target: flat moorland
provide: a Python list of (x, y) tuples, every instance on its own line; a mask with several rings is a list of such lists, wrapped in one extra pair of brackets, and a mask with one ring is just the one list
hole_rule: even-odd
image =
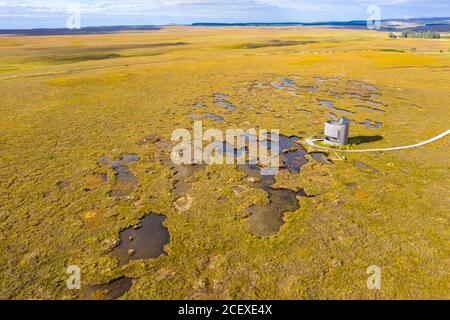
[[(114, 299), (420, 299), (449, 298), (449, 137), (420, 148), (394, 152), (339, 155), (333, 151), (324, 155), (290, 140), (304, 166), (280, 171), (271, 186), (249, 172), (233, 165), (200, 166), (193, 168), (174, 167), (168, 159), (171, 149), (170, 137), (174, 128), (192, 129), (194, 119), (202, 119), (204, 128), (279, 129), (283, 136), (303, 139), (322, 132), (324, 120), (345, 115), (352, 120), (350, 148), (360, 149), (394, 147), (421, 142), (450, 129), (450, 39), (390, 39), (385, 32), (316, 29), (304, 27), (169, 27), (154, 31), (80, 36), (0, 36), (0, 299)], [(82, 291), (66, 289), (67, 269), (71, 264), (81, 267)], [(367, 268), (374, 264), (382, 269), (381, 290), (367, 290)]]

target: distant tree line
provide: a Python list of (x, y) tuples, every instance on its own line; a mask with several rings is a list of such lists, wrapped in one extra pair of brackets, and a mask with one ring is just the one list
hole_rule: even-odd
[(440, 39), (441, 37), (440, 33), (439, 32), (431, 31), (416, 32), (410, 31), (405, 31), (401, 33), (401, 38), (423, 38)]

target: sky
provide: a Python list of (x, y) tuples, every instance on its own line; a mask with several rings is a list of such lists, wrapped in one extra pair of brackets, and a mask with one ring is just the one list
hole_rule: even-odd
[(76, 1), (60, 0), (0, 0), (0, 29), (31, 28), (51, 28), (66, 27), (68, 18), (71, 14), (68, 8), (80, 8), (81, 26), (130, 25), (188, 24), (196, 22), (236, 23), (241, 22), (307, 22), (330, 21), (365, 20), (370, 16), (366, 11), (369, 5), (376, 5), (381, 8), (381, 19), (424, 17), (450, 17), (450, 0), (315, 0), (80, 0)]

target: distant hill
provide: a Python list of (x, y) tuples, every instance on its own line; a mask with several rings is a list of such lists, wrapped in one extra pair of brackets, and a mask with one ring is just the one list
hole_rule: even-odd
[[(382, 29), (384, 31), (402, 31), (406, 30), (415, 31), (438, 31), (443, 32), (450, 31), (450, 17), (441, 17), (439, 18), (423, 18), (401, 19), (387, 19), (381, 21)], [(204, 26), (215, 27), (234, 26), (272, 27), (281, 26), (319, 26), (335, 28), (361, 29), (365, 29), (368, 23), (364, 20), (355, 20), (353, 21), (338, 21), (316, 22), (309, 23), (297, 22), (258, 23), (194, 23), (193, 26)]]
[(285, 26), (312, 26), (321, 25), (325, 26), (330, 25), (362, 25), (366, 26), (366, 21), (350, 21), (346, 22), (315, 22), (311, 23), (293, 22), (286, 22), (264, 23), (260, 23), (256, 22), (252, 23), (193, 23), (192, 26), (217, 26), (221, 27), (228, 26), (254, 26), (258, 27), (262, 26), (262, 27)]
[(102, 34), (122, 32), (131, 31), (137, 31), (160, 30), (162, 27), (154, 26), (99, 26), (97, 27), (87, 27), (79, 29), (57, 28), (48, 28), (26, 29), (0, 29), (0, 34), (22, 35), (31, 36), (61, 35), (72, 35), (95, 34)]
[[(0, 34), (35, 36), (60, 35), (102, 34), (135, 31), (142, 31), (159, 30), (165, 26), (143, 25), (132, 26), (127, 25), (123, 26), (105, 26), (87, 27), (72, 30), (65, 28), (49, 28), (27, 29), (0, 29)], [(382, 31), (413, 31), (418, 32), (425, 31), (450, 32), (450, 17), (443, 17), (441, 18), (423, 18), (401, 19), (387, 19), (381, 21)], [(233, 26), (266, 27), (299, 26), (319, 26), (332, 28), (349, 29), (363, 29), (367, 28), (367, 22), (364, 20), (355, 20), (353, 21), (335, 21), (306, 23), (300, 22), (285, 22), (263, 23), (254, 22), (250, 23), (194, 23), (190, 26), (221, 27)]]

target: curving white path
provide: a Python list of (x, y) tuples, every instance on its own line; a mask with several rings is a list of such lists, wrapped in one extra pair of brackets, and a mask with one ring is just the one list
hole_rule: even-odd
[(420, 143), (408, 146), (396, 147), (392, 148), (378, 149), (355, 150), (343, 150), (325, 147), (316, 145), (315, 142), (318, 141), (323, 141), (323, 139), (315, 139), (309, 138), (305, 139), (305, 142), (310, 146), (324, 150), (339, 152), (348, 153), (356, 153), (373, 152), (394, 151), (408, 149), (417, 148), (434, 142), (445, 137), (446, 136), (450, 134), (450, 130), (447, 130), (447, 131), (437, 136), (426, 141), (420, 142)]

